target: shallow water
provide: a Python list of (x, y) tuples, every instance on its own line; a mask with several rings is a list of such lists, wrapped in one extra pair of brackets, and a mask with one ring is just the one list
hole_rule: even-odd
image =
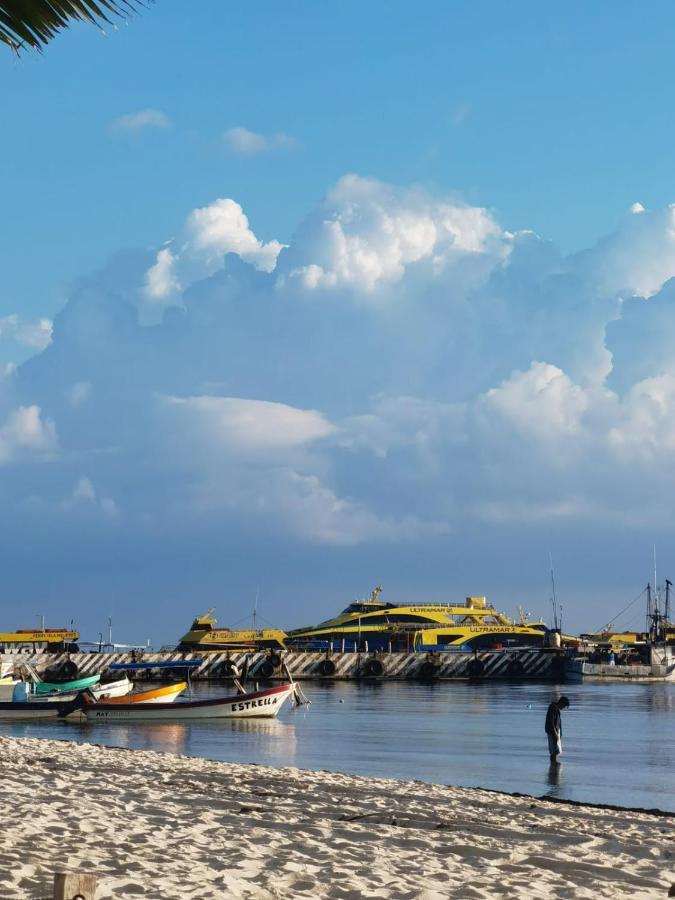
[[(151, 749), (221, 760), (328, 770), (481, 787), (577, 800), (675, 811), (675, 685), (579, 684), (556, 687), (526, 683), (440, 683), (432, 685), (401, 683), (362, 684), (339, 682), (302, 685), (313, 704), (309, 710), (285, 708), (278, 720), (220, 721), (144, 724), (107, 723), (77, 724), (58, 721), (0, 722), (0, 734), (70, 739), (138, 749)], [(551, 696), (562, 693), (570, 697), (571, 708), (563, 713), (563, 764), (557, 772), (550, 769), (543, 721)], [(209, 685), (195, 692), (202, 697), (229, 693), (228, 687)]]

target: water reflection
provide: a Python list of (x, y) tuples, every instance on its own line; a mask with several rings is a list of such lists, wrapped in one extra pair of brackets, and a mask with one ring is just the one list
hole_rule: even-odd
[(561, 787), (563, 780), (563, 767), (561, 763), (550, 763), (549, 766), (547, 776), (547, 783), (551, 788), (545, 792), (545, 796), (554, 797), (558, 797), (562, 796)]

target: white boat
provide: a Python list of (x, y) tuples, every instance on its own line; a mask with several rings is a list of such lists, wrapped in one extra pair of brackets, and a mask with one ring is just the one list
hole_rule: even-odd
[(62, 707), (61, 703), (44, 699), (37, 699), (28, 701), (19, 702), (7, 701), (0, 701), (0, 720), (7, 719), (40, 719), (51, 718), (55, 719), (59, 718)]
[[(297, 697), (297, 689), (295, 683), (289, 683), (249, 693), (240, 693), (229, 697), (168, 703), (155, 702), (146, 704), (93, 702), (83, 695), (73, 702), (79, 705), (79, 711), (86, 717), (87, 721), (145, 721), (213, 719), (272, 718), (276, 717), (284, 704), (291, 697)], [(64, 715), (68, 715), (68, 705), (63, 706)]]
[[(575, 657), (566, 661), (565, 676), (573, 681), (593, 680), (617, 682), (675, 682), (675, 630), (670, 620), (670, 596), (672, 584), (668, 579), (665, 583), (665, 596), (657, 589), (655, 572), (653, 591), (650, 583), (646, 587), (647, 607), (645, 640), (629, 644), (622, 655), (630, 658), (616, 665), (614, 652), (610, 646), (611, 660), (592, 661), (587, 657)], [(665, 602), (661, 604), (662, 595)]]
[[(99, 683), (88, 689), (97, 701), (101, 701), (116, 698), (120, 698), (129, 695), (133, 688), (133, 682), (126, 677), (116, 681), (103, 684)], [(30, 694), (29, 701), (34, 702), (43, 699), (52, 702), (67, 702), (74, 699), (79, 692), (71, 692), (66, 694), (58, 692), (46, 695), (42, 694)]]
[(582, 657), (573, 658), (567, 661), (565, 672), (566, 677), (574, 681), (594, 680), (620, 682), (675, 682), (675, 645), (667, 643), (649, 645), (649, 660), (642, 664), (620, 665), (604, 663), (593, 663)]
[[(76, 696), (69, 701), (65, 703), (62, 696), (50, 697), (30, 696), (28, 700), (20, 701), (0, 701), (0, 719), (58, 719), (68, 718), (79, 719), (83, 718), (81, 710), (75, 702)], [(153, 704), (159, 701), (164, 705), (170, 705), (187, 686), (186, 681), (159, 688), (155, 688), (116, 698), (112, 697), (107, 698), (105, 702), (110, 705), (122, 703), (126, 706), (136, 704)], [(97, 702), (92, 698), (91, 703)]]
[[(78, 691), (63, 692), (56, 689), (49, 693), (36, 693), (34, 684), (19, 680), (7, 679), (0, 681), (0, 701), (11, 702), (67, 702), (72, 700), (77, 696)], [(110, 683), (93, 685), (89, 689), (96, 700), (101, 700), (120, 697), (130, 694), (134, 684), (126, 677)]]

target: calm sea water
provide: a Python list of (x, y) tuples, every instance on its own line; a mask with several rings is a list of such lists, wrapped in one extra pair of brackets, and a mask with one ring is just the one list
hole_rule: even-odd
[[(285, 708), (277, 721), (129, 724), (75, 724), (63, 722), (0, 723), (0, 734), (87, 741), (137, 749), (150, 749), (228, 761), (329, 770), (554, 796), (576, 800), (675, 810), (675, 685), (537, 685), (521, 683), (358, 684), (339, 682), (328, 684), (309, 683), (303, 688), (313, 704), (309, 710)], [(563, 764), (556, 773), (550, 769), (543, 725), (547, 703), (560, 692), (571, 699), (571, 708), (563, 714)], [(225, 686), (207, 686), (196, 692), (200, 697), (226, 694)]]

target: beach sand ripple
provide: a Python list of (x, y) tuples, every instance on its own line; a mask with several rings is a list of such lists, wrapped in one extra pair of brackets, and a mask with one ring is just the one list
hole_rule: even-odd
[(3, 767), (2, 783), (3, 839), (0, 849), (0, 898), (50, 898), (54, 871), (89, 871), (98, 874), (100, 900), (144, 897), (159, 900), (214, 900), (218, 898), (292, 898), (430, 900), (455, 898), (664, 898), (675, 879), (675, 820), (642, 813), (558, 804), (478, 790), (300, 770), (223, 763), (154, 752), (124, 750), (52, 740), (0, 738)]

